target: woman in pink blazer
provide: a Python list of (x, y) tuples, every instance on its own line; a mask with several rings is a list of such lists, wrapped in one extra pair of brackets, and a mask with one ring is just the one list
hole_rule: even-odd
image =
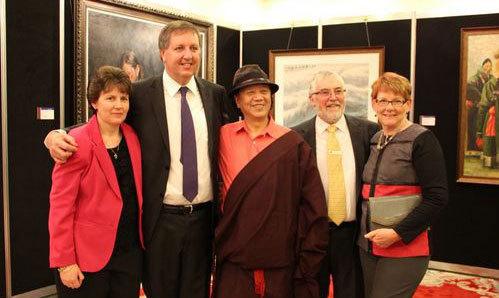
[(55, 165), (53, 172), (50, 199), (49, 230), (50, 234), (50, 267), (58, 269), (56, 273), (56, 284), (59, 297), (130, 297), (137, 298), (139, 294), (142, 263), (142, 252), (144, 248), (141, 228), (142, 198), (141, 152), (138, 137), (131, 127), (124, 123), (129, 107), (129, 94), (131, 90), (131, 83), (126, 73), (118, 68), (106, 66), (100, 68), (89, 84), (87, 94), (88, 101), (94, 110), (94, 114), (87, 124), (69, 131), (78, 144), (78, 149), (65, 163)]

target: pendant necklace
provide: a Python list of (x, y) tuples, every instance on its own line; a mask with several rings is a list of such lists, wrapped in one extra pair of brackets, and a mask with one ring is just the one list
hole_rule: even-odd
[[(379, 150), (383, 149), (394, 137), (396, 133), (395, 134), (386, 136), (381, 132), (380, 135), (379, 140), (378, 138), (377, 149)], [(384, 137), (384, 141), (382, 142), (383, 137)]]
[(118, 158), (118, 154), (120, 145), (118, 144), (119, 145), (115, 148), (116, 150), (116, 151), (112, 149), (114, 148), (108, 148), (112, 151), (114, 159), (117, 160)]
[[(380, 150), (381, 150), (388, 145), (389, 142), (394, 138), (397, 133), (403, 130), (412, 124), (411, 122), (406, 122), (401, 126), (391, 135), (384, 135), (384, 134), (381, 130), (377, 145), (377, 149)], [(384, 139), (382, 143), (383, 136), (384, 138)]]

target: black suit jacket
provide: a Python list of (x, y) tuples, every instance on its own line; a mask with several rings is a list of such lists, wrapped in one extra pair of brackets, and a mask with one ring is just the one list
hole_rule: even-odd
[[(170, 149), (163, 88), (162, 75), (134, 83), (130, 97), (130, 109), (128, 114), (127, 121), (136, 131), (140, 141), (142, 152), (143, 178), (143, 232), (146, 245), (150, 241), (161, 210), (171, 162), (170, 157)], [(199, 78), (195, 78), (201, 97), (206, 117), (208, 133), (208, 147), (211, 166), (211, 176), (213, 183), (214, 202), (218, 197), (218, 151), (220, 126), (234, 119), (235, 114), (229, 101), (224, 87)]]
[[(359, 197), (362, 185), (362, 174), (364, 166), (368, 159), (370, 151), (370, 140), (375, 133), (379, 130), (379, 126), (376, 123), (356, 117), (345, 115), (346, 122), (348, 127), (353, 148), (356, 168), (356, 186), (357, 196)], [(313, 149), (316, 153), (316, 132), (315, 125), (316, 117), (313, 118), (306, 121), (293, 128), (295, 130), (303, 136), (303, 137)]]

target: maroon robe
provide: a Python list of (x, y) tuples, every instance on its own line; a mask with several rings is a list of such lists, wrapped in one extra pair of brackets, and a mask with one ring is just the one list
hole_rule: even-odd
[(265, 279), (265, 297), (318, 297), (318, 288), (315, 278), (328, 243), (328, 225), (325, 195), (312, 150), (296, 132), (290, 131), (279, 138), (263, 150), (244, 167), (231, 184), (224, 202), (224, 211), (215, 231), (215, 247), (217, 262), (214, 297), (223, 298), (236, 298), (256, 297), (253, 282), (253, 270), (263, 270)]

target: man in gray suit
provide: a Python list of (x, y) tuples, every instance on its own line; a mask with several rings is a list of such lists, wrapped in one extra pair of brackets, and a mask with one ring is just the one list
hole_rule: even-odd
[(328, 127), (334, 124), (336, 137), (341, 149), (341, 159), (344, 179), (345, 207), (343, 220), (339, 224), (329, 221), (330, 243), (317, 278), (319, 284), (321, 297), (327, 297), (329, 289), (329, 279), (332, 274), (335, 298), (351, 297), (363, 297), (362, 278), (356, 242), (358, 227), (358, 205), (361, 186), (361, 179), (364, 165), (369, 155), (369, 144), (371, 138), (379, 128), (376, 123), (355, 117), (344, 115), (346, 101), (344, 81), (337, 73), (323, 71), (316, 74), (310, 83), (309, 92), (309, 100), (316, 110), (317, 116), (304, 122), (293, 128), (302, 135), (316, 153), (317, 162), (327, 199), (329, 199), (329, 180), (338, 178), (328, 176), (327, 148)]
[[(236, 115), (223, 87), (197, 77), (200, 60), (200, 43), (199, 32), (193, 24), (183, 21), (169, 22), (162, 30), (158, 40), (160, 57), (165, 67), (164, 74), (133, 83), (127, 122), (137, 131), (141, 143), (143, 171), (143, 233), (146, 246), (143, 283), (147, 297), (209, 298), (209, 287), (211, 263), (211, 245), (213, 234), (213, 213), (218, 195), (218, 154), (219, 132), (221, 125), (235, 119)], [(45, 141), (55, 162), (63, 162), (78, 148), (71, 136), (51, 132)]]

